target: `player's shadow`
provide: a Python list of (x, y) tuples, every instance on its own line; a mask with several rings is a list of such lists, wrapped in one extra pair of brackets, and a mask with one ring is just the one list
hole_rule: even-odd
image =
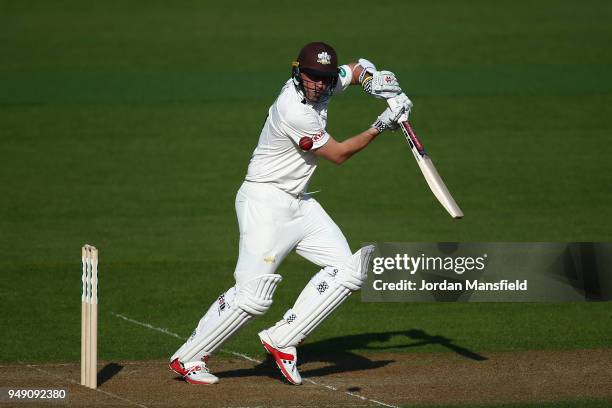
[[(301, 362), (325, 362), (330, 364), (323, 367), (307, 370), (302, 370), (302, 374), (306, 377), (311, 376), (323, 376), (336, 373), (364, 370), (382, 367), (395, 361), (393, 360), (372, 360), (362, 355), (355, 353), (354, 350), (378, 351), (404, 349), (429, 345), (440, 345), (466, 358), (477, 361), (483, 361), (487, 358), (459, 345), (455, 344), (452, 339), (442, 336), (431, 335), (422, 330), (414, 329), (410, 330), (360, 334), (333, 338), (306, 344), (299, 348)], [(389, 345), (391, 338), (403, 337), (412, 341), (407, 343), (403, 342), (399, 344), (395, 341)]]
[[(367, 333), (355, 335), (337, 337), (305, 344), (299, 347), (298, 364), (309, 363), (328, 363), (321, 367), (304, 370), (300, 373), (305, 377), (312, 377), (323, 376), (338, 373), (359, 371), (383, 367), (396, 360), (380, 360), (372, 359), (373, 355), (365, 356), (354, 352), (358, 350), (375, 351), (393, 350), (432, 345), (440, 345), (466, 358), (477, 361), (483, 361), (487, 358), (459, 345), (455, 344), (452, 339), (443, 336), (431, 335), (422, 330), (412, 329), (411, 330), (376, 333)], [(258, 364), (254, 368), (234, 370), (216, 373), (220, 377), (268, 376), (278, 379), (279, 373), (272, 358), (268, 355), (266, 361)], [(402, 337), (410, 341), (398, 343), (395, 338)], [(391, 339), (396, 340), (390, 344)]]

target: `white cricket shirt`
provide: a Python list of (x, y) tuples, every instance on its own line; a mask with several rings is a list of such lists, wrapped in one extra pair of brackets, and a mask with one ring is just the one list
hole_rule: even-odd
[[(318, 157), (312, 151), (322, 146), (329, 140), (330, 136), (326, 131), (327, 111), (329, 100), (314, 104), (307, 101), (296, 88), (291, 78), (286, 82), (274, 104), (270, 107), (267, 118), (260, 134), (259, 140), (250, 161), (245, 179), (252, 182), (269, 183), (293, 195), (305, 192), (309, 181), (317, 166)], [(351, 69), (347, 66), (341, 66), (340, 70), (339, 79), (333, 95), (340, 93), (350, 85), (351, 79)]]

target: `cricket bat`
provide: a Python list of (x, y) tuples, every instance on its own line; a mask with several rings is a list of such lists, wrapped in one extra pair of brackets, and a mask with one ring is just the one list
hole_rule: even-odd
[[(410, 147), (420, 169), (427, 183), (434, 195), (450, 215), (455, 219), (463, 218), (464, 214), (455, 201), (439, 174), (430, 158), (426, 152), (422, 144), (416, 135), (407, 119), (407, 115), (404, 114), (400, 119), (399, 124)], [(391, 109), (397, 109), (396, 101), (392, 98), (387, 100)]]

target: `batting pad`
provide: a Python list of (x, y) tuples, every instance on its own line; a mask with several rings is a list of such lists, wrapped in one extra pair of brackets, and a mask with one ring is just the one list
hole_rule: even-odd
[(367, 275), (367, 266), (373, 253), (374, 247), (369, 246), (361, 249), (351, 257), (350, 266), (343, 268), (326, 267), (321, 270), (311, 279), (298, 298), (294, 306), (286, 312), (282, 319), (273, 327), (267, 330), (275, 347), (282, 348), (296, 346), (302, 341), (353, 292), (360, 288)]
[(246, 312), (253, 315), (262, 315), (269, 309), (272, 303), (272, 298), (276, 288), (282, 279), (281, 275), (275, 274), (266, 274), (248, 281), (240, 286), (240, 290), (236, 300), (237, 306)]
[(263, 314), (271, 306), (273, 294), (278, 284), (282, 279), (280, 275), (272, 274), (267, 274), (246, 282), (241, 288), (234, 286), (220, 296), (211, 306), (201, 320), (191, 336), (175, 353), (170, 360), (177, 358), (182, 362), (199, 361), (204, 357), (211, 355), (217, 348), (256, 315)]

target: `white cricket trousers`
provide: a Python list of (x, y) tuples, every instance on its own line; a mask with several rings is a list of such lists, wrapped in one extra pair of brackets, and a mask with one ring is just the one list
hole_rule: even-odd
[(236, 210), (240, 233), (239, 256), (234, 274), (236, 285), (224, 292), (210, 307), (198, 324), (192, 335), (171, 357), (171, 361), (177, 358), (182, 362), (198, 361), (210, 355), (254, 316), (264, 314), (272, 303), (274, 291), (282, 279), (275, 271), (288, 253), (295, 248), (299, 254), (322, 268), (305, 287), (295, 304), (268, 333), (275, 346), (292, 348), (300, 342), (355, 290), (359, 288), (364, 277), (359, 256), (353, 258), (346, 240), (341, 231), (316, 200), (307, 195), (297, 198), (269, 184), (244, 181), (236, 196)]
[(269, 184), (244, 181), (236, 196), (236, 210), (240, 233), (239, 256), (234, 275), (237, 285), (261, 275), (274, 273), (284, 258), (295, 248), (297, 253), (320, 267), (331, 266), (342, 268), (349, 264), (352, 255), (346, 239), (336, 224), (315, 199), (308, 195), (297, 198)]

